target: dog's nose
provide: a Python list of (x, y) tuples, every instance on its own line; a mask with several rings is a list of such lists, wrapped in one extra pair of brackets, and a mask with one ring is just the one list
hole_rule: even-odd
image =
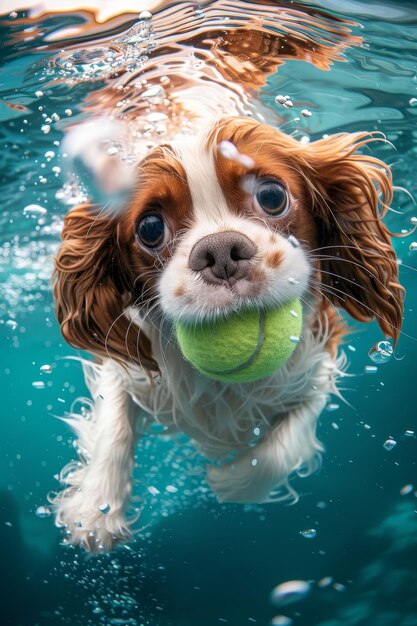
[(246, 275), (249, 267), (250, 260), (256, 253), (257, 249), (253, 242), (244, 234), (233, 231), (226, 231), (205, 236), (196, 243), (191, 251), (189, 259), (189, 265), (192, 270), (199, 272), (207, 283), (216, 284), (221, 284), (225, 282), (232, 284)]

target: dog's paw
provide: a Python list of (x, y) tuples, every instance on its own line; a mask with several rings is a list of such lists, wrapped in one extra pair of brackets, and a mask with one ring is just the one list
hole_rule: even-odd
[(262, 467), (258, 464), (257, 459), (250, 455), (246, 455), (241, 458), (220, 467), (213, 466), (209, 466), (207, 472), (207, 480), (210, 487), (216, 495), (219, 502), (256, 503), (268, 502), (271, 491), (276, 487), (280, 477), (271, 472), (271, 468)]
[(104, 502), (100, 502), (85, 497), (81, 490), (70, 489), (60, 494), (59, 500), (55, 502), (56, 516), (56, 525), (62, 528), (64, 535), (63, 543), (82, 546), (87, 551), (94, 553), (100, 553), (112, 550), (117, 544), (133, 540), (128, 524), (120, 507), (113, 507)]

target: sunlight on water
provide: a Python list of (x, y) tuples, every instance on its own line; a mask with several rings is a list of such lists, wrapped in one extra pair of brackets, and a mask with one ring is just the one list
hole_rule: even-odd
[[(408, 233), (415, 227), (417, 129), (417, 10), (412, 2), (248, 2), (237, 0), (191, 3), (89, 2), (16, 2), (4, 0), (0, 20), (3, 54), (0, 95), (2, 199), (0, 242), (0, 336), (2, 340), (2, 377), (6, 384), (2, 439), (0, 509), (4, 577), (13, 581), (5, 616), (11, 626), (74, 626), (209, 625), (217, 623), (310, 626), (415, 625), (417, 534), (415, 460), (416, 447), (415, 384), (416, 326), (414, 321), (416, 241), (402, 236), (394, 241), (401, 265), (401, 280), (408, 290), (403, 337), (395, 348), (374, 325), (365, 329), (354, 326), (345, 346), (351, 365), (343, 394), (348, 403), (329, 401), (321, 419), (321, 436), (327, 449), (322, 472), (312, 478), (295, 507), (219, 505), (202, 479), (205, 463), (184, 438), (173, 442), (155, 427), (156, 437), (142, 437), (136, 449), (134, 497), (130, 515), (138, 516), (136, 542), (90, 560), (55, 532), (46, 493), (59, 489), (59, 468), (77, 454), (69, 431), (59, 418), (77, 413), (90, 420), (91, 407), (78, 362), (65, 357), (78, 355), (62, 341), (54, 316), (51, 288), (52, 268), (65, 213), (78, 203), (95, 202), (109, 211), (120, 211), (134, 183), (134, 165), (154, 147), (170, 139), (192, 136), (205, 121), (220, 115), (242, 115), (269, 122), (306, 144), (332, 132), (376, 131), (389, 141), (372, 144), (371, 153), (391, 165), (397, 192), (386, 223), (393, 232)], [(251, 163), (229, 141), (219, 145), (220, 154), (249, 168)], [(110, 504), (102, 501), (99, 511), (107, 516)]]

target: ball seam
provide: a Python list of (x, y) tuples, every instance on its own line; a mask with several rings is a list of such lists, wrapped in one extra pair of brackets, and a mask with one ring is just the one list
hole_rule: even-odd
[(256, 347), (254, 351), (248, 359), (243, 363), (239, 365), (229, 369), (225, 370), (209, 370), (204, 368), (206, 373), (219, 376), (235, 374), (251, 366), (255, 361), (259, 355), (262, 348), (264, 344), (265, 338), (265, 334), (266, 312), (263, 310), (261, 310), (259, 315), (258, 338), (258, 342)]

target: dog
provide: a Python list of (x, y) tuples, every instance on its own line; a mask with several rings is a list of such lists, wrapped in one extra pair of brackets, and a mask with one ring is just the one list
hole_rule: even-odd
[[(398, 265), (390, 234), (382, 219), (392, 202), (393, 186), (389, 166), (360, 150), (377, 138), (365, 132), (337, 134), (306, 144), (249, 117), (224, 117), (201, 129), (197, 135), (155, 147), (137, 166), (136, 184), (124, 211), (110, 216), (87, 204), (73, 209), (65, 217), (61, 245), (55, 261), (54, 296), (62, 335), (71, 345), (91, 353), (96, 360), (86, 365), (86, 379), (95, 402), (91, 419), (76, 415), (68, 419), (77, 437), (78, 461), (72, 461), (60, 474), (65, 488), (55, 496), (56, 523), (66, 529), (67, 541), (93, 552), (109, 550), (133, 536), (125, 514), (132, 490), (135, 438), (154, 422), (164, 425), (166, 433), (184, 432), (208, 460), (207, 481), (220, 502), (261, 503), (297, 496), (289, 482), (292, 475), (307, 476), (319, 466), (323, 447), (316, 435), (318, 419), (345, 368), (346, 357), (337, 351), (348, 328), (336, 309), (341, 308), (361, 323), (376, 319), (384, 335), (396, 342), (401, 329), (404, 291), (398, 280)], [(174, 323), (207, 321), (249, 307), (274, 307), (299, 297), (303, 307), (302, 339), (287, 363), (262, 381), (227, 384), (207, 378), (184, 360), (173, 334)], [(232, 145), (240, 158), (232, 158), (219, 148)]]

